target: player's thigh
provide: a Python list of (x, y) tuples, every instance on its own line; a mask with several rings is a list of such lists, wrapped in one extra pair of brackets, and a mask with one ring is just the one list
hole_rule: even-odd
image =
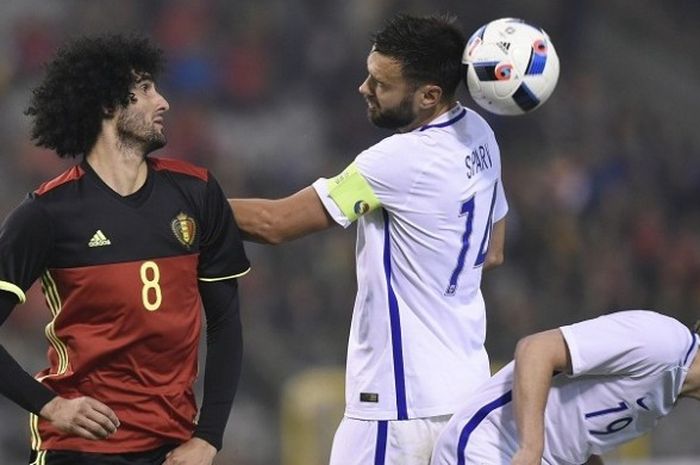
[(434, 444), (450, 416), (442, 416), (432, 418), (398, 421), (380, 421), (343, 418), (334, 438), (331, 456), (330, 465), (428, 465)]

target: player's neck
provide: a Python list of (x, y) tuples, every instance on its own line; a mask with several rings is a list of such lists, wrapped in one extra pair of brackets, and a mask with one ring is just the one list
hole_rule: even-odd
[(102, 131), (98, 137), (95, 145), (86, 157), (86, 161), (104, 183), (121, 196), (126, 196), (134, 193), (140, 189), (145, 183), (148, 171), (144, 153), (136, 147), (126, 147), (118, 141), (116, 135), (109, 131)]
[(438, 104), (431, 108), (419, 113), (417, 118), (408, 126), (399, 130), (401, 133), (409, 132), (415, 129), (429, 124), (433, 121), (451, 110), (457, 102), (454, 99), (447, 102)]

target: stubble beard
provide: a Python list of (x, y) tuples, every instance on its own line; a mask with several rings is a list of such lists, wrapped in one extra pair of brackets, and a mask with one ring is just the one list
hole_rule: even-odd
[(117, 131), (118, 141), (121, 147), (130, 150), (136, 150), (142, 152), (144, 157), (150, 153), (165, 146), (167, 142), (167, 138), (163, 132), (157, 130), (153, 125), (149, 125), (144, 121), (144, 115), (124, 112), (118, 116), (117, 123)]
[(367, 111), (368, 117), (375, 126), (382, 128), (395, 130), (409, 126), (415, 120), (416, 116), (413, 110), (413, 105), (412, 96), (409, 95), (401, 101), (399, 105), (393, 108), (387, 109), (383, 109), (376, 107), (373, 109), (369, 108)]

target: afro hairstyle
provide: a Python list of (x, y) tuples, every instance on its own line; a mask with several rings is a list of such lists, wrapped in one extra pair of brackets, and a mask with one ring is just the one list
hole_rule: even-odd
[(53, 150), (61, 157), (74, 157), (87, 154), (93, 147), (101, 130), (102, 120), (107, 117), (119, 106), (127, 107), (132, 87), (141, 77), (146, 76), (155, 80), (165, 65), (162, 51), (150, 43), (148, 39), (140, 36), (106, 35), (103, 36), (78, 38), (59, 50), (53, 60), (47, 64), (44, 79), (34, 91), (25, 114), (32, 118), (31, 137), (37, 146)]

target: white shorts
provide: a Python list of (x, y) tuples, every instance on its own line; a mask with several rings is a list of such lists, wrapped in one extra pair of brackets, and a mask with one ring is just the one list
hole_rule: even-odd
[(436, 417), (408, 420), (363, 420), (345, 417), (342, 420), (336, 432), (333, 442), (330, 460), (330, 465), (429, 465), (433, 447), (437, 438), (449, 419), (451, 415), (445, 415)]

